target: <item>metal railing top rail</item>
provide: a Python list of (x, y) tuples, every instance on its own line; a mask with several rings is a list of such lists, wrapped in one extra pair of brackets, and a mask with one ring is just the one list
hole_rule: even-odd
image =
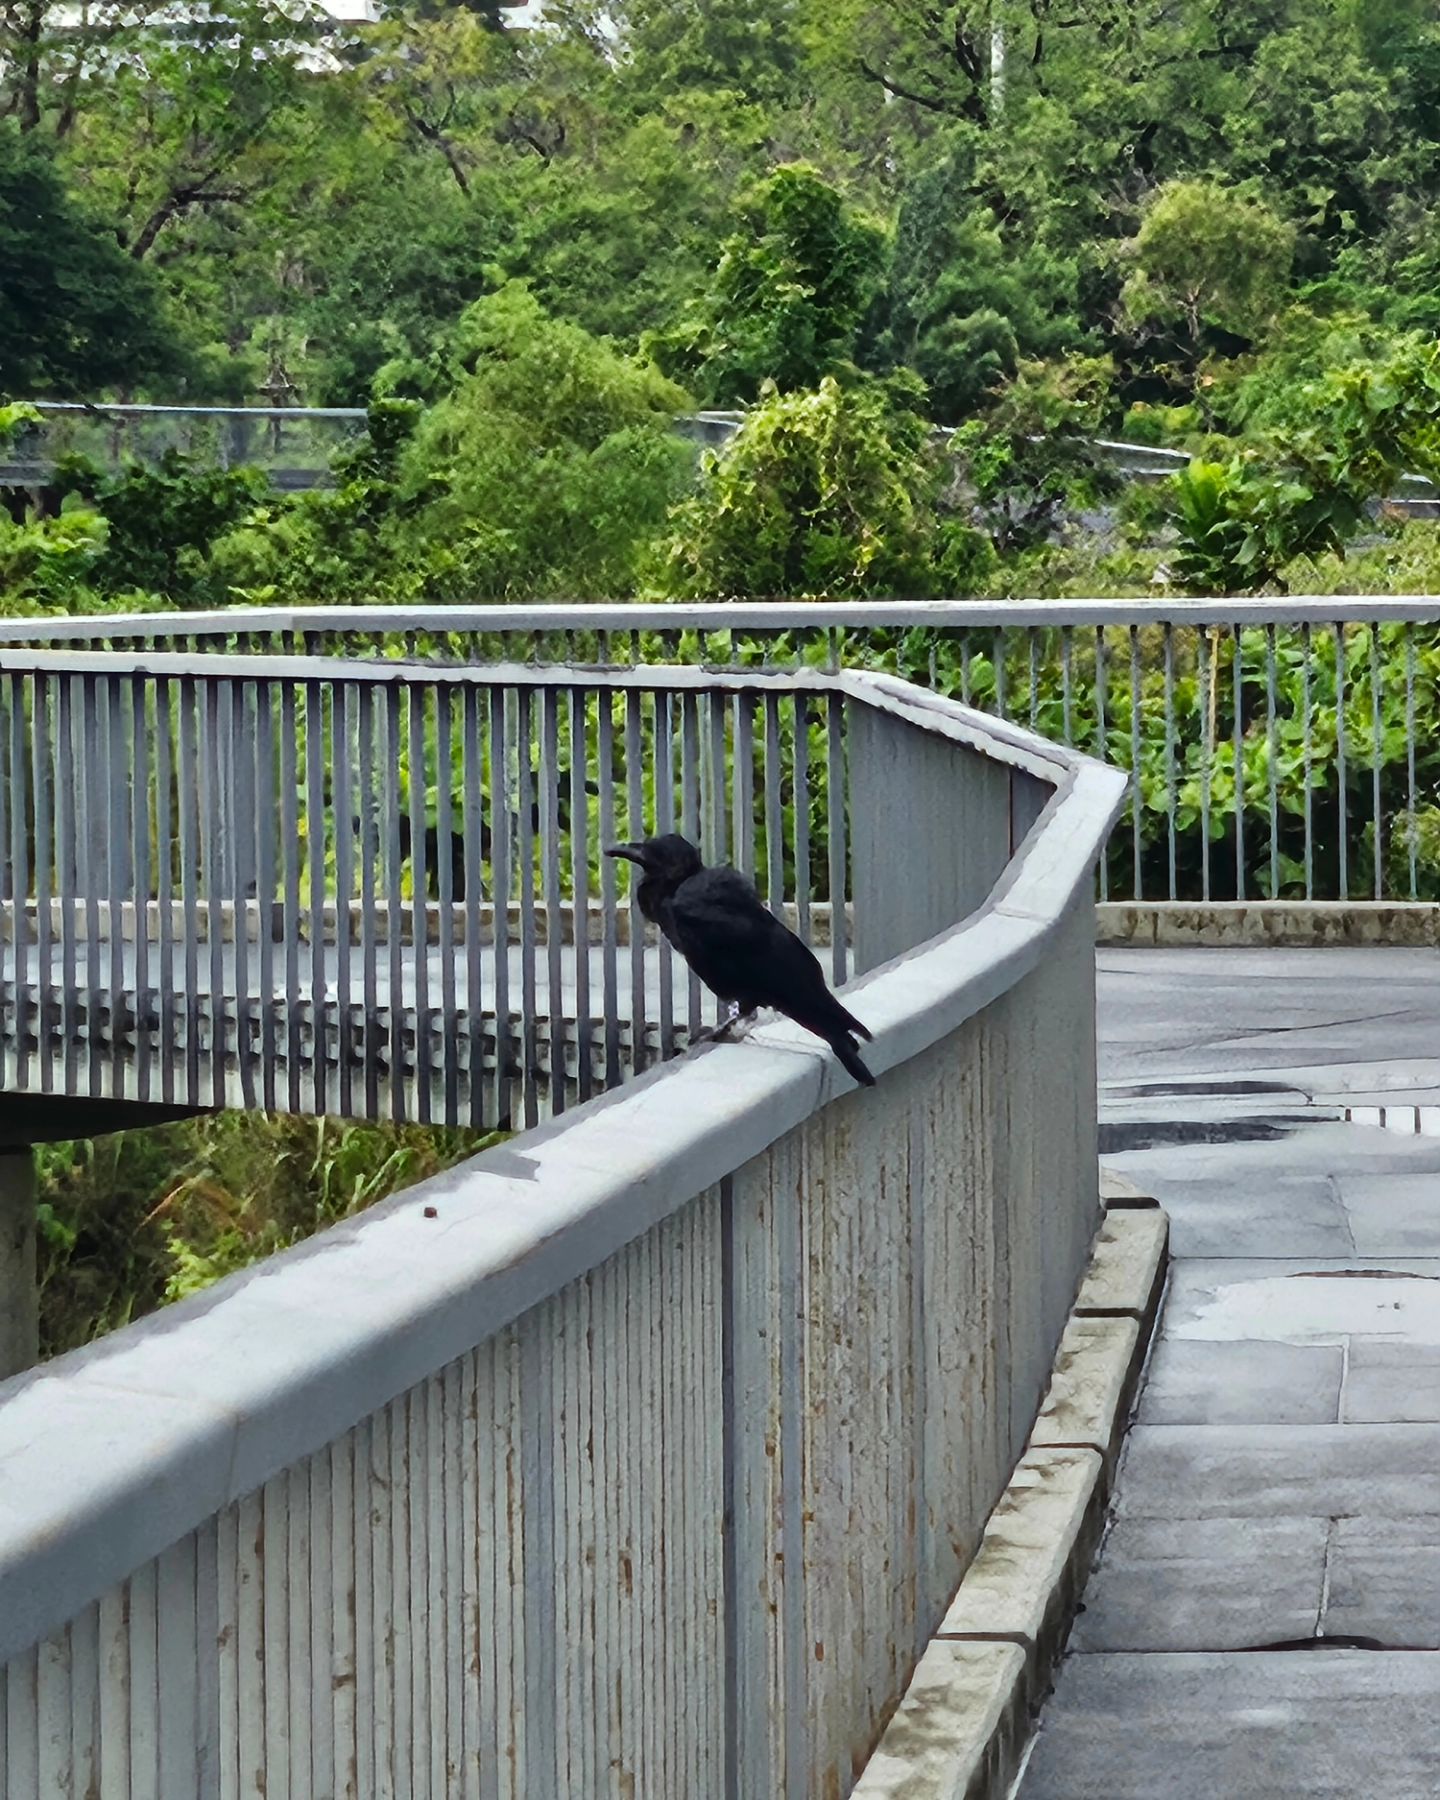
[(1288, 625), (1440, 620), (1440, 595), (1291, 596), (1256, 598), (1091, 598), (1044, 600), (737, 601), (677, 602), (236, 607), (215, 610), (49, 616), (0, 620), (0, 644), (58, 642), (135, 643), (275, 636), (318, 634), (332, 640), (346, 634), (402, 638), (409, 633), (491, 633), (516, 636), (568, 631), (624, 634), (634, 632), (740, 631), (777, 634), (800, 630), (936, 629), (953, 630), (1052, 627)]
[[(179, 1304), (0, 1387), (0, 1458), (7, 1472), (7, 1503), (0, 1511), (0, 1664), (27, 1648), (192, 1528), (475, 1346), (740, 1167), (851, 1086), (809, 1035), (783, 1021), (751, 1033), (744, 1046), (694, 1055), (588, 1104), (560, 1125), (512, 1142)], [(1122, 800), (1124, 776), (1083, 756), (1040, 742), (1018, 746), (1054, 768), (1055, 786), (977, 910), (863, 977), (868, 1062), (879, 1075), (921, 1054), (1030, 974), (1088, 896), (1093, 864)], [(931, 697), (910, 701), (901, 683), (885, 683), (887, 706), (923, 729), (969, 740), (990, 725)], [(995, 732), (994, 756), (1011, 761), (1016, 736)]]
[(1052, 781), (1082, 765), (1102, 766), (1082, 753), (879, 672), (780, 667), (718, 670), (698, 665), (648, 664), (611, 668), (515, 663), (458, 664), (392, 659), (360, 661), (326, 656), (205, 654), (135, 651), (47, 650), (8, 647), (0, 658), (0, 674), (84, 675), (221, 682), (345, 683), (352, 686), (518, 688), (567, 692), (579, 686), (623, 692), (715, 694), (840, 693), (986, 755), (994, 761)]
[(95, 401), (36, 401), (23, 402), (41, 414), (72, 414), (96, 417), (146, 418), (155, 416), (257, 419), (296, 421), (311, 419), (342, 419), (363, 421), (369, 415), (364, 407), (318, 407), (239, 405), (235, 406)]

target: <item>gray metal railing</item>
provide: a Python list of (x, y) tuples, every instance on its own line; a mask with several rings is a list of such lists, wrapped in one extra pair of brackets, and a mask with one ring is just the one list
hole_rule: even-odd
[[(923, 722), (899, 715), (885, 681), (805, 672), (715, 676), (694, 669), (440, 668), (396, 662), (10, 650), (0, 657), (0, 886), (4, 988), (3, 1077), (7, 1089), (175, 1105), (234, 1105), (490, 1126), (530, 1123), (681, 1049), (717, 1009), (667, 947), (639, 925), (607, 843), (681, 829), (714, 861), (733, 860), (820, 950), (837, 984), (882, 960), (946, 907), (978, 898), (967, 839), (973, 824), (926, 760)], [(897, 881), (881, 827), (899, 816), (880, 767), (899, 771), (948, 835), (912, 851), (909, 876)], [(1005, 791), (1006, 819), (1028, 826), (1020, 773)]]
[(1130, 770), (1128, 809), (1100, 871), (1100, 897), (1114, 901), (1405, 900), (1440, 898), (1440, 752), (1431, 741), (1440, 706), (1440, 603), (1433, 598), (1347, 596), (1244, 600), (814, 603), (252, 610), (148, 617), (4, 622), (0, 639), (144, 646), (177, 643), (189, 649), (294, 650), (356, 658), (437, 657), (454, 661), (557, 659), (611, 668), (686, 661), (718, 669), (791, 665), (882, 668)]
[[(858, 1091), (811, 1038), (783, 1023), (669, 1066), (210, 1290), (0, 1389), (0, 1800), (97, 1794), (105, 1800), (419, 1800), (549, 1800), (611, 1793), (693, 1800), (829, 1800), (848, 1791), (951, 1596), (1030, 1430), (1097, 1222), (1092, 869), (1119, 795), (1115, 773), (879, 677), (776, 687), (842, 701), (850, 772), (867, 772), (848, 819), (856, 888), (855, 961), (880, 960), (849, 999), (870, 1026), (877, 1087)], [(659, 672), (602, 689), (620, 695), (704, 692)], [(345, 677), (383, 714), (402, 670)], [(553, 686), (517, 677), (508, 692), (542, 707)], [(731, 681), (725, 691), (764, 707), (771, 685)], [(308, 672), (291, 688), (302, 732)], [(706, 813), (701, 713), (698, 807)]]
[(333, 456), (363, 434), (367, 412), (362, 408), (241, 407), (189, 407), (133, 403), (30, 402), (42, 416), (39, 423), (22, 428), (0, 454), (0, 485), (40, 485), (51, 479), (58, 458), (79, 454), (112, 471), (131, 461), (151, 467), (171, 450), (218, 468), (249, 466), (265, 470), (274, 486), (286, 490), (329, 485)]

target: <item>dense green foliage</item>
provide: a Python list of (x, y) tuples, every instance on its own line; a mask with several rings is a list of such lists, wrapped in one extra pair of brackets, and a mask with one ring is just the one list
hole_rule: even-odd
[[(317, 10), (241, 0), (177, 33), (146, 8), (82, 13), (25, 0), (0, 14), (0, 387), (11, 399), (76, 392), (362, 404), (413, 398), (424, 411), (326, 499), (185, 487), (195, 470), (70, 480), (63, 528), (53, 499), (3, 546), (7, 605), (94, 603), (123, 592), (184, 605), (242, 596), (507, 598), (683, 592), (916, 592), (1147, 588), (1158, 570), (1185, 588), (1280, 586), (1296, 561), (1341, 554), (1397, 470), (1355, 449), (1349, 412), (1440, 333), (1440, 252), (1432, 203), (1440, 144), (1440, 24), (1421, 0), (1282, 0), (1278, 6), (1041, 5), (699, 0), (551, 0), (543, 29), (514, 27), (495, 5), (396, 4), (379, 24), (339, 27)], [(1137, 435), (1194, 452), (1198, 466), (1163, 505), (1130, 505), (1119, 535), (1087, 546), (1075, 520), (1108, 497), (1084, 436)], [(830, 420), (874, 415), (881, 391), (896, 461), (862, 545), (826, 500), (809, 507), (799, 462), (823, 485)], [(727, 471), (676, 452), (667, 417), (703, 404), (761, 407)], [(920, 442), (901, 412), (959, 430), (948, 457)], [(787, 471), (774, 494), (758, 446), (781, 431)], [(718, 540), (778, 542), (740, 569)], [(1034, 430), (1060, 437), (1053, 455), (1031, 455)]]
[(487, 1141), (468, 1131), (382, 1126), (254, 1114), (225, 1114), (172, 1125), (117, 1133), (93, 1142), (55, 1144), (40, 1148), (39, 1270), (42, 1354), (57, 1354), (214, 1281), (471, 1154)]

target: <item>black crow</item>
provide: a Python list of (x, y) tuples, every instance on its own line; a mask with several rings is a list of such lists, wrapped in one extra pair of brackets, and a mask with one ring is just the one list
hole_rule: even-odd
[(829, 990), (819, 963), (808, 947), (764, 906), (752, 881), (731, 866), (705, 867), (696, 846), (676, 833), (607, 848), (606, 855), (631, 861), (643, 871), (636, 898), (643, 917), (657, 925), (707, 987), (732, 1007), (731, 1019), (752, 1014), (760, 1007), (771, 1007), (825, 1040), (857, 1083), (874, 1086), (874, 1078), (859, 1055), (854, 1037), (871, 1038), (871, 1032), (842, 1006)]

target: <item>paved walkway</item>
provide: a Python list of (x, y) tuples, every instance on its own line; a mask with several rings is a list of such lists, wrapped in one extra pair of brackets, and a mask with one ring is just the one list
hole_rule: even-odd
[(1430, 951), (1117, 951), (1100, 957), (1104, 1157), (1170, 1211), (1174, 1262), (1161, 1330), (1120, 1471), (1110, 1528), (1018, 1794), (1029, 1800), (1422, 1800), (1440, 1790), (1440, 958)]

